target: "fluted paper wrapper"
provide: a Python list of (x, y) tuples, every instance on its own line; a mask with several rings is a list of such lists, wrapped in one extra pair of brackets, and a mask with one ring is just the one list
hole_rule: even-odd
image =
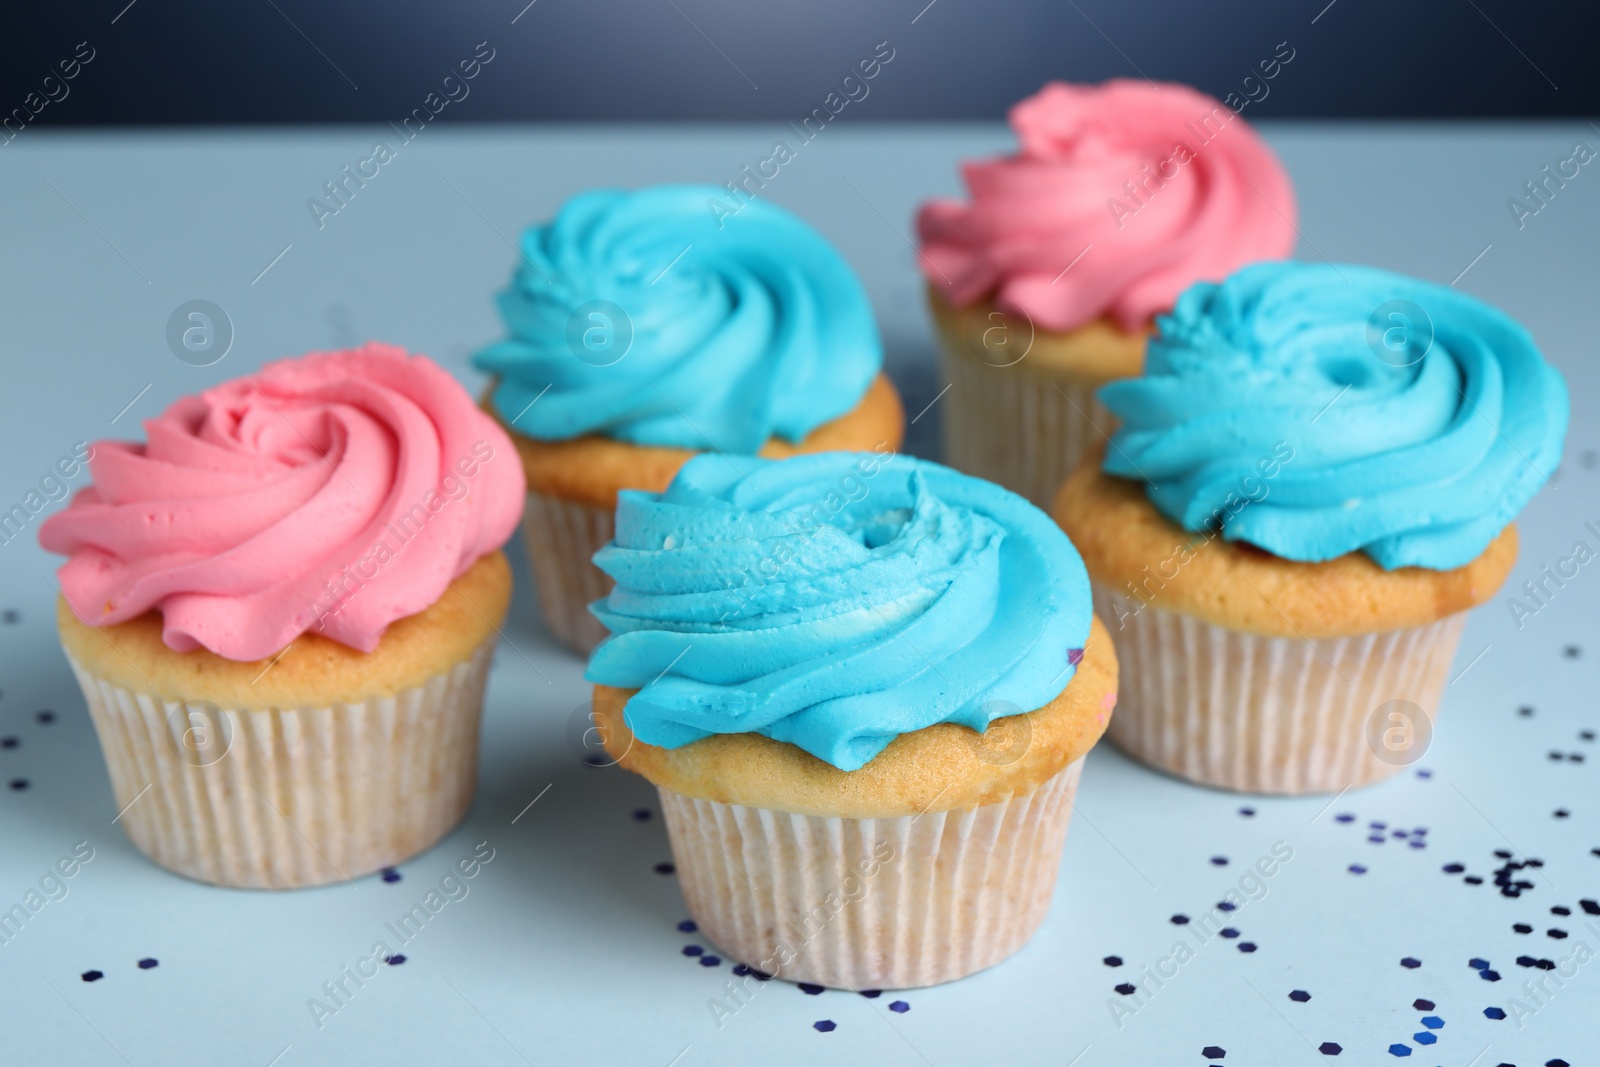
[(1332, 793), (1391, 777), (1423, 754), (1425, 743), (1408, 751), (1383, 753), (1383, 709), (1395, 701), (1410, 701), (1425, 717), (1428, 737), (1465, 621), (1461, 612), (1427, 625), (1341, 638), (1301, 639), (1252, 635), (1146, 605), (1096, 586), (1096, 612), (1109, 623), (1120, 666), (1117, 708), (1108, 732), (1115, 745), (1141, 761), (1193, 782), (1240, 792), (1285, 794)]
[(1079, 758), (1029, 794), (969, 810), (875, 819), (826, 818), (713, 802), (660, 789), (679, 879), (690, 912), (707, 937), (731, 958), (784, 979), (853, 990), (921, 987), (954, 980), (996, 964), (1021, 949), (1043, 921), (1051, 900), (1082, 763)]
[(1001, 484), (1048, 511), (1058, 488), (1089, 449), (1115, 427), (1115, 419), (1094, 396), (1102, 381), (1014, 366), (996, 367), (985, 361), (995, 357), (980, 345), (949, 331), (942, 331), (942, 370), (950, 387), (942, 402), (944, 462), (960, 471)]
[(205, 701), (180, 701), (133, 692), (73, 664), (105, 755), (122, 826), (135, 845), (159, 865), (199, 881), (234, 887), (291, 888), (347, 880), (399, 863), (434, 844), (464, 816), (474, 793), (480, 716), (493, 639), (467, 660), (417, 687), (362, 702), (278, 710), (221, 709)]
[(585, 657), (608, 634), (603, 625), (588, 611), (589, 604), (608, 595), (614, 582), (594, 565), (591, 557), (614, 537), (614, 519), (612, 511), (538, 492), (529, 492), (522, 530), (533, 573), (543, 618), (553, 637)]

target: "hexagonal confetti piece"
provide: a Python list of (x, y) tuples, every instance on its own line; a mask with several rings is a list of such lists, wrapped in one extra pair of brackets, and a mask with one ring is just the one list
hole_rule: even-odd
[(1201, 1050), (1202, 1056), (1207, 1059), (1220, 1059), (1225, 1058), (1226, 1054), (1225, 1050), (1217, 1046), (1207, 1046)]
[(1413, 1034), (1413, 1040), (1419, 1044), (1424, 1046), (1434, 1044), (1437, 1040), (1437, 1035), (1429, 1031), (1421, 1031)]
[(1114, 987), (1114, 991), (1124, 996), (1133, 995), (1136, 991), (1136, 987), (1130, 983), (1120, 983)]
[(1395, 1043), (1388, 1046), (1388, 1051), (1392, 1056), (1399, 1057), (1409, 1057), (1412, 1053), (1412, 1049), (1407, 1045), (1400, 1043)]
[(677, 924), (677, 929), (682, 932), (689, 933), (694, 933), (697, 929), (697, 924), (692, 920), (683, 920)]
[(1368, 871), (1366, 866), (1359, 864), (1352, 864), (1347, 868), (1350, 873), (1357, 875), (1363, 875)]
[(403, 965), (407, 960), (407, 957), (403, 954), (396, 953), (386, 958), (384, 962), (388, 965), (393, 966)]
[(690, 957), (698, 957), (704, 954), (704, 950), (702, 946), (691, 944), (683, 947), (681, 951), (683, 956)]
[(1419, 998), (1413, 1001), (1413, 1008), (1420, 1011), (1432, 1011), (1436, 1006), (1433, 1001), (1422, 998)]
[(1239, 943), (1237, 947), (1240, 952), (1247, 953), (1254, 953), (1258, 947), (1254, 942), (1245, 941)]
[(1169, 921), (1175, 925), (1185, 925), (1189, 923), (1190, 919), (1187, 915), (1181, 914), (1173, 914)]
[(1468, 965), (1473, 969), (1481, 971), (1488, 969), (1490, 965), (1489, 961), (1479, 958), (1474, 958), (1470, 960)]
[(813, 1028), (818, 1031), (825, 1033), (830, 1032), (836, 1029), (836, 1023), (831, 1020), (824, 1019), (813, 1023)]
[(812, 983), (798, 983), (799, 990), (808, 995), (820, 995), (824, 990), (823, 986)]
[(1400, 965), (1408, 969), (1415, 969), (1421, 967), (1421, 961), (1413, 957), (1405, 957), (1400, 960)]
[(1489, 1007), (1484, 1009), (1483, 1014), (1488, 1018), (1492, 1020), (1502, 1020), (1506, 1018), (1506, 1014), (1504, 1010), (1498, 1007)]
[(1487, 969), (1479, 972), (1480, 976), (1483, 980), (1494, 982), (1501, 980), (1501, 976), (1498, 971), (1491, 969)]
[(878, 989), (864, 989), (858, 991), (862, 997), (869, 999), (878, 999), (882, 994), (882, 990)]
[(899, 1013), (904, 1013), (910, 1010), (910, 1005), (904, 1001), (898, 1000), (888, 1004), (889, 1010)]
[(158, 966), (158, 959), (148, 957), (137, 960), (137, 965), (140, 969), (145, 970), (151, 969)]
[(1335, 1042), (1322, 1042), (1318, 1047), (1318, 1051), (1327, 1056), (1338, 1056), (1342, 1051), (1342, 1046)]
[(1103, 963), (1109, 967), (1120, 967), (1124, 962), (1122, 958), (1114, 955), (1103, 957)]
[(1301, 1003), (1307, 1002), (1311, 999), (1311, 995), (1306, 991), (1297, 989), (1292, 991), (1288, 995), (1289, 999), (1296, 1002)]
[(1443, 1028), (1444, 1022), (1440, 1017), (1433, 1015), (1423, 1017), (1420, 1021), (1422, 1025), (1430, 1030), (1435, 1030)]
[(1530, 934), (1534, 928), (1530, 925), (1525, 923), (1515, 923), (1512, 928), (1515, 933), (1522, 934)]
[(712, 967), (720, 965), (721, 959), (715, 955), (707, 954), (700, 957), (698, 962), (703, 966), (708, 967)]
[(1229, 939), (1233, 939), (1240, 936), (1240, 932), (1236, 928), (1226, 927), (1219, 931), (1220, 936)]
[(99, 980), (104, 977), (103, 972), (98, 970), (91, 969), (84, 972), (80, 976), (83, 982), (93, 982)]

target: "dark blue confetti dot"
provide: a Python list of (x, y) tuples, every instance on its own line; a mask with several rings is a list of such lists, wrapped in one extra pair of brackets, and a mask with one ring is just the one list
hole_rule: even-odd
[(1396, 838), (1404, 838), (1409, 836), (1408, 832), (1402, 829), (1397, 829), (1390, 831), (1390, 836)]
[(1293, 990), (1288, 995), (1289, 999), (1296, 1002), (1301, 1003), (1307, 1002), (1311, 999), (1311, 995), (1307, 992), (1303, 990)]
[(1533, 707), (1524, 705), (1518, 708), (1518, 715), (1524, 717), (1530, 717), (1534, 714), (1535, 710)]
[(1412, 1053), (1412, 1049), (1407, 1045), (1400, 1043), (1395, 1043), (1388, 1046), (1388, 1051), (1392, 1056), (1399, 1057), (1409, 1057)]
[(1348, 868), (1349, 872), (1356, 875), (1361, 875), (1366, 873), (1368, 869), (1364, 866), (1359, 864), (1351, 864)]
[(1571, 913), (1571, 909), (1565, 906), (1559, 905), (1555, 905), (1550, 908), (1550, 913), (1560, 916), (1569, 916)]
[(769, 981), (772, 976), (766, 972), (750, 967), (745, 964), (741, 963), (735, 965), (732, 969), (734, 974), (741, 976), (752, 976), (756, 978), (760, 981)]
[(1434, 1043), (1438, 1040), (1437, 1036), (1431, 1032), (1427, 1031), (1419, 1031), (1413, 1035), (1413, 1040), (1420, 1045), (1430, 1045)]
[(632, 816), (635, 821), (648, 821), (651, 817), (652, 813), (650, 809), (646, 808), (637, 808), (632, 812)]
[(85, 982), (92, 982), (97, 981), (104, 977), (103, 972), (99, 970), (90, 969), (82, 973), (80, 977)]
[(818, 1031), (824, 1033), (831, 1032), (836, 1029), (836, 1023), (831, 1020), (824, 1019), (813, 1023), (813, 1028)]
[(1492, 1020), (1502, 1020), (1506, 1018), (1506, 1014), (1503, 1009), (1496, 1007), (1489, 1007), (1484, 1010), (1483, 1014), (1488, 1018)]
[(1241, 934), (1237, 929), (1231, 927), (1227, 927), (1219, 930), (1220, 936), (1229, 939), (1237, 938)]
[(1210, 860), (1211, 864), (1217, 866), (1226, 866), (1229, 861), (1226, 856), (1213, 856)]
[(1114, 991), (1125, 996), (1131, 995), (1136, 992), (1136, 988), (1133, 984), (1127, 983), (1120, 983), (1114, 987)]
[(1492, 982), (1497, 982), (1501, 980), (1501, 976), (1498, 971), (1491, 969), (1487, 969), (1479, 972), (1481, 979)]
[(1474, 958), (1469, 961), (1469, 967), (1476, 970), (1481, 971), (1488, 969), (1490, 965), (1489, 961), (1479, 958)]
[(154, 968), (158, 965), (158, 959), (147, 957), (137, 961), (137, 966), (141, 969), (146, 970)]
[(1221, 901), (1216, 905), (1216, 909), (1225, 912), (1233, 912), (1237, 907), (1234, 903), (1227, 901)]
[(1521, 955), (1516, 958), (1517, 965), (1528, 968), (1535, 967), (1537, 963), (1536, 959), (1527, 955)]
[(1256, 814), (1256, 810), (1252, 807), (1246, 806), (1238, 809), (1239, 814), (1244, 817), (1252, 817)]
[(1225, 1050), (1217, 1046), (1206, 1046), (1201, 1052), (1202, 1056), (1207, 1059), (1220, 1059), (1225, 1058), (1226, 1054)]
[(1463, 883), (1471, 885), (1477, 885), (1482, 884), (1483, 880), (1482, 877), (1474, 875), (1469, 875), (1463, 878)]
[(403, 954), (395, 954), (386, 958), (385, 962), (391, 966), (403, 965), (407, 960), (407, 957)]
[(653, 869), (657, 874), (664, 875), (670, 875), (675, 873), (675, 865), (669, 862), (664, 862), (654, 865)]
[(1334, 1042), (1323, 1042), (1318, 1047), (1318, 1051), (1327, 1056), (1338, 1056), (1342, 1051), (1342, 1046)]
[(681, 951), (682, 955), (689, 957), (698, 957), (704, 954), (704, 950), (702, 946), (690, 944), (683, 947)]
[(798, 986), (801, 991), (808, 995), (820, 995), (824, 990), (823, 986), (812, 983), (799, 983)]
[(1180, 914), (1176, 914), (1170, 917), (1170, 922), (1175, 925), (1185, 925), (1189, 923), (1191, 919), (1186, 915)]
[(1413, 1001), (1413, 1008), (1419, 1011), (1432, 1011), (1436, 1006), (1433, 1001), (1422, 998), (1419, 998)]
[(1559, 819), (1564, 819), (1570, 817), (1570, 812), (1564, 808), (1560, 808), (1553, 812), (1553, 817)]
[(1426, 780), (1431, 778), (1431, 770), (1423, 768), (1425, 769), (1418, 769), (1415, 776), (1420, 779)]
[(1245, 953), (1254, 953), (1258, 947), (1254, 942), (1245, 941), (1239, 943), (1237, 947), (1240, 952)]
[(1435, 1030), (1440, 1029), (1444, 1026), (1444, 1022), (1440, 1017), (1433, 1015), (1423, 1017), (1420, 1021), (1422, 1025), (1430, 1030)]
[(1421, 961), (1412, 957), (1405, 957), (1400, 960), (1400, 965), (1408, 969), (1415, 969), (1421, 967)]
[(1498, 858), (1503, 859), (1511, 859), (1513, 855), (1511, 851), (1503, 849), (1496, 849), (1493, 854)]
[(859, 991), (860, 995), (868, 999), (878, 999), (881, 995), (883, 990), (877, 989), (864, 989)]
[(677, 929), (682, 932), (689, 933), (697, 932), (697, 924), (692, 920), (685, 919), (677, 924)]
[(1580, 740), (1592, 742), (1596, 739), (1596, 734), (1594, 730), (1581, 730), (1578, 735)]
[(402, 875), (398, 871), (392, 868), (384, 868), (381, 872), (382, 880), (386, 883), (392, 884), (402, 880)]
[(1386, 822), (1374, 820), (1374, 821), (1369, 822), (1369, 828), (1376, 830), (1383, 830), (1387, 828)]
[(0, 739), (0, 749), (13, 749), (19, 746), (19, 739), (13, 736), (8, 736)]
[(8, 784), (11, 789), (15, 791), (19, 791), (26, 790), (29, 785), (29, 781), (24, 778), (16, 778), (10, 780)]
[(1540, 959), (1533, 965), (1538, 969), (1549, 971), (1554, 970), (1556, 966), (1553, 960), (1547, 959)]
[(47, 710), (41, 710), (36, 713), (36, 718), (39, 723), (48, 725), (55, 721), (56, 715), (54, 711), (46, 709)]
[(1562, 1059), (1557, 1058), (1546, 1061), (1545, 1067), (1571, 1067), (1566, 1060)]
[(1426, 847), (1426, 841), (1419, 839), (1413, 839), (1408, 842), (1408, 847), (1415, 849), (1421, 849)]
[(1555, 928), (1552, 928), (1546, 931), (1548, 937), (1559, 940), (1569, 937), (1567, 931)]
[(1446, 873), (1451, 874), (1457, 874), (1461, 873), (1465, 870), (1464, 865), (1457, 863), (1450, 863), (1443, 866), (1442, 870)]
[(721, 961), (720, 958), (714, 955), (707, 954), (700, 957), (699, 964), (705, 967), (714, 967), (720, 965)]
[(904, 1001), (897, 1000), (888, 1004), (889, 1010), (899, 1013), (904, 1013), (910, 1010), (910, 1005)]
[(1580, 906), (1585, 913), (1591, 915), (1600, 915), (1600, 902), (1590, 899), (1583, 899), (1579, 901)]
[(1342, 823), (1349, 823), (1354, 821), (1355, 817), (1353, 814), (1343, 813), (1335, 816), (1336, 821)]
[(1111, 955), (1103, 958), (1103, 963), (1109, 967), (1121, 967), (1124, 961), (1120, 956)]
[(1386, 839), (1381, 835), (1373, 835), (1368, 837), (1368, 843), (1379, 844), (1384, 843)]

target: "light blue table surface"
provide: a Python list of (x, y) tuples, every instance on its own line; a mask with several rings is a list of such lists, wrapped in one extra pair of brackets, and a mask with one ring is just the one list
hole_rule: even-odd
[[(1596, 665), (1600, 660), (1599, 575), (1589, 566), (1519, 628), (1505, 597), (1583, 540), (1600, 549), (1596, 426), (1600, 172), (1589, 164), (1519, 229), (1506, 200), (1600, 130), (1571, 122), (1545, 125), (1266, 125), (1300, 190), (1300, 258), (1373, 263), (1461, 287), (1522, 318), (1571, 385), (1575, 409), (1564, 467), (1521, 519), (1522, 557), (1506, 591), (1471, 617), (1431, 751), (1401, 778), (1337, 798), (1260, 799), (1203, 790), (1145, 770), (1104, 744), (1089, 759), (1052, 912), (1037, 937), (1013, 960), (959, 983), (876, 999), (773, 982), (719, 1029), (708, 1006), (731, 974), (683, 955), (685, 910), (674, 879), (652, 871), (670, 852), (652, 789), (623, 770), (584, 767), (564, 731), (586, 694), (579, 661), (545, 638), (523, 570), (488, 695), (479, 796), (465, 824), (386, 883), (378, 877), (297, 893), (234, 891), (190, 883), (147, 862), (123, 836), (92, 727), (54, 635), (49, 558), (28, 535), (0, 548), (0, 734), (19, 743), (0, 749), (0, 907), (10, 908), (78, 841), (95, 857), (0, 950), (0, 1064), (640, 1064), (1190, 1064), (1390, 1063), (1392, 1043), (1408, 1046), (1409, 1062), (1453, 1066), (1600, 1062), (1600, 962), (1534, 995), (1523, 984), (1546, 973), (1516, 958), (1563, 960), (1600, 950), (1600, 920), (1578, 902), (1600, 898), (1600, 755)], [(477, 387), (467, 355), (498, 332), (491, 297), (509, 276), (517, 231), (586, 186), (732, 179), (785, 132), (776, 124), (729, 127), (439, 128), (407, 145), (320, 231), (305, 203), (390, 129), (54, 135), (33, 130), (0, 151), (0, 298), (4, 367), (0, 409), (0, 511), (19, 501), (77, 440), (128, 436), (171, 400), (282, 355), (380, 337), (432, 355)], [(842, 123), (802, 149), (762, 194), (812, 221), (861, 272), (881, 318), (892, 371), (915, 415), (936, 395), (930, 334), (908, 238), (917, 201), (958, 191), (957, 160), (1009, 145), (1000, 125), (882, 126)], [(456, 862), (486, 840), (496, 856), (470, 887), (319, 1029), (307, 1005)], [(1294, 856), (1237, 915), (1238, 939), (1215, 938), (1158, 990), (1142, 976), (1181, 935), (1170, 916), (1205, 912), (1280, 840)], [(169, 313), (191, 298), (220, 304), (236, 331), (230, 354), (204, 369), (175, 359), (164, 338)], [(1543, 861), (1517, 899), (1495, 890), (1496, 850)], [(910, 450), (936, 456), (938, 405), (913, 426)], [(1113, 1018), (1122, 981), (1145, 988), (1135, 1014)], [(1441, 869), (1453, 862), (1486, 880), (1476, 887)], [(1386, 823), (1382, 844), (1368, 843), (1370, 822)]]

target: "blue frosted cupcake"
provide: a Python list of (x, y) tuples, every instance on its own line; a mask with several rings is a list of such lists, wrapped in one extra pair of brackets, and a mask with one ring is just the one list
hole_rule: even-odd
[(685, 900), (700, 927), (727, 955), (767, 974), (845, 988), (910, 987), (951, 980), (1002, 960), (1026, 943), (1048, 909), (1082, 759), (1104, 730), (1116, 698), (1116, 662), (1109, 639), (1092, 614), (1087, 575), (1069, 540), (1047, 516), (1013, 493), (931, 463), (870, 453), (832, 453), (774, 462), (709, 455), (689, 461), (664, 493), (622, 493), (614, 541), (595, 556), (617, 585), (593, 610), (612, 632), (590, 659), (597, 723), (612, 756), (659, 787)]
[(1111, 737), (1132, 755), (1182, 777), (1220, 787), (1262, 792), (1333, 792), (1391, 775), (1424, 754), (1467, 611), (1495, 594), (1516, 560), (1515, 517), (1557, 468), (1568, 418), (1566, 386), (1523, 328), (1502, 312), (1452, 289), (1365, 267), (1269, 263), (1187, 290), (1149, 345), (1144, 376), (1106, 385), (1099, 396), (1122, 423), (1107, 449), (1082, 464), (1057, 495), (1055, 515), (1082, 552), (1124, 666), (1123, 700)]
[(511, 431), (526, 472), (529, 496), (524, 529), (546, 624), (567, 645), (586, 653), (605, 633), (586, 609), (611, 584), (588, 560), (611, 536), (612, 510), (622, 489), (662, 490), (686, 460), (703, 451), (783, 457), (803, 452), (900, 446), (904, 420), (899, 398), (881, 370), (882, 345), (864, 288), (841, 256), (807, 224), (765, 201), (750, 202), (733, 218), (721, 217), (707, 205), (723, 202), (723, 189), (707, 186), (662, 186), (631, 192), (602, 189), (569, 199), (552, 221), (526, 231), (512, 284), (497, 300), (508, 335), (476, 355), (475, 364), (495, 377), (485, 406)]

